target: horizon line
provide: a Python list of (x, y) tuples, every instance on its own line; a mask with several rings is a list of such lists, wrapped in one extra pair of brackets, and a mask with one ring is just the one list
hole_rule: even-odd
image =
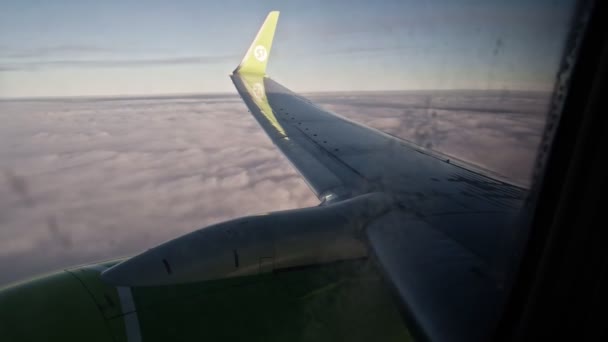
[[(80, 95), (62, 95), (24, 96), (6, 97), (0, 96), (0, 101), (18, 101), (37, 100), (88, 99), (92, 100), (97, 99), (142, 99), (165, 98), (188, 98), (200, 96), (207, 96), (222, 97), (233, 96), (238, 98), (238, 93), (234, 92), (187, 92), (183, 93), (166, 93), (144, 94), (129, 94), (125, 95), (119, 94), (102, 94)], [(507, 93), (516, 92), (543, 93), (552, 93), (553, 89), (512, 89), (490, 88), (437, 88), (435, 89), (423, 88), (421, 89), (395, 89), (373, 90), (330, 90), (308, 91), (302, 91), (298, 93), (314, 95), (318, 94), (339, 93), (343, 94), (348, 93), (377, 93), (400, 92), (442, 92), (463, 91), (480, 92), (478, 91), (499, 92), (503, 92)]]

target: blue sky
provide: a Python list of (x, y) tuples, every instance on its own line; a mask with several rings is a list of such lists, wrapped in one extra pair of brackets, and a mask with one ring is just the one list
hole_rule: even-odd
[(0, 97), (111, 95), (235, 92), (227, 76), (238, 63), (268, 11), (280, 9), (281, 13), (268, 73), (295, 91), (435, 89), (551, 89), (563, 48), (575, 0), (537, 1), (447, 0), (425, 1), (338, 1), (332, 0), (276, 1), (226, 0), (206, 1), (62, 1), (0, 1)]

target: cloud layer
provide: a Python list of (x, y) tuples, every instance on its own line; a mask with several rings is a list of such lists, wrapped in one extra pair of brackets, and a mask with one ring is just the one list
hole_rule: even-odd
[[(235, 95), (171, 98), (27, 100), (23, 101), (0, 101), (0, 194), (0, 284), (67, 266), (135, 253), (172, 238), (209, 224), (249, 214), (314, 205), (318, 202), (294, 170), (273, 146)], [(309, 97), (328, 109), (393, 134), (483, 165), (522, 182), (527, 180), (543, 124), (548, 95), (532, 93), (424, 93), (317, 94)]]
[(157, 66), (190, 65), (203, 65), (220, 63), (230, 61), (238, 60), (238, 56), (234, 55), (228, 55), (224, 56), (195, 56), (175, 57), (136, 59), (100, 59), (98, 60), (86, 59), (38, 61), (14, 62), (0, 62), (0, 72), (5, 71), (37, 71), (42, 69), (59, 68), (127, 68)]

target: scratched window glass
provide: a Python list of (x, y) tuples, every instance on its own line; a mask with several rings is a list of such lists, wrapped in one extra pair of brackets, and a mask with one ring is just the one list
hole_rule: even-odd
[[(3, 1), (0, 9), (0, 289), (0, 329), (16, 340), (86, 339), (88, 333), (107, 340), (158, 340), (210, 338), (217, 340), (408, 340), (420, 335), (440, 339), (483, 340), (500, 312), (500, 304), (509, 282), (513, 252), (524, 237), (521, 208), (544, 156), (538, 153), (548, 119), (557, 120), (570, 71), (564, 61), (575, 57), (585, 3), (573, 0), (497, 1), (313, 1), (299, 2), (230, 0), (161, 2), (115, 1)], [(87, 331), (64, 328), (81, 324)], [(454, 298), (472, 298), (468, 304)]]

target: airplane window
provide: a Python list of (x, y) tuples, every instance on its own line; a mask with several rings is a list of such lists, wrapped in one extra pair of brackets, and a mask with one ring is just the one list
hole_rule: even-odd
[[(255, 2), (234, 0), (219, 2), (38, 2), (8, 1), (0, 4), (0, 281), (0, 332), (16, 340), (65, 339), (95, 334), (101, 340), (172, 340), (206, 338), (226, 340), (410, 340), (419, 337), (435, 340), (483, 340), (489, 335), (508, 292), (519, 245), (525, 240), (526, 214), (522, 210), (542, 161), (548, 118), (557, 119), (570, 71), (563, 61), (575, 58), (586, 1), (564, 0), (504, 1), (491, 0)], [(84, 331), (65, 329), (68, 319), (83, 323)], [(71, 297), (64, 306), (55, 301), (65, 295)], [(29, 329), (34, 316), (41, 329)]]

